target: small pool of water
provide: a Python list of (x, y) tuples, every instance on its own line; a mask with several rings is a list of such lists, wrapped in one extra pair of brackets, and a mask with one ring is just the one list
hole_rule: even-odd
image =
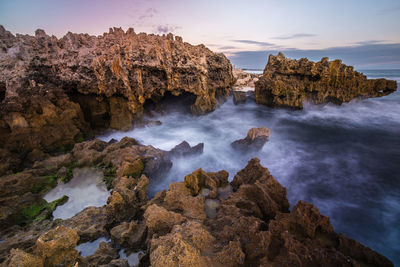
[(82, 257), (86, 257), (90, 256), (94, 254), (98, 248), (100, 243), (103, 242), (107, 242), (110, 240), (103, 237), (98, 238), (98, 239), (91, 242), (89, 242), (83, 243), (75, 247), (78, 251)]
[(139, 263), (139, 256), (144, 253), (143, 251), (133, 252), (130, 253), (130, 252), (124, 249), (121, 249), (119, 253), (121, 259), (125, 259), (127, 260), (130, 267), (137, 266)]
[(103, 180), (103, 172), (93, 168), (77, 168), (73, 170), (73, 177), (67, 184), (60, 183), (45, 195), (44, 199), (49, 202), (53, 201), (65, 195), (69, 196), (69, 200), (63, 205), (57, 207), (53, 214), (54, 219), (67, 219), (72, 217), (87, 207), (92, 206), (99, 207), (105, 205), (109, 194)]

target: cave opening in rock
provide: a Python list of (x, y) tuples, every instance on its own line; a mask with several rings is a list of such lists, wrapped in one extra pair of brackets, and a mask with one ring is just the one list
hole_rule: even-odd
[(184, 92), (177, 96), (174, 95), (169, 92), (165, 92), (164, 96), (154, 97), (150, 98), (152, 99), (147, 99), (144, 105), (144, 110), (145, 114), (151, 116), (155, 114), (166, 114), (174, 112), (190, 113), (190, 107), (195, 103), (196, 99), (196, 95), (188, 92)]
[(1, 102), (5, 99), (6, 91), (6, 84), (4, 82), (0, 82), (0, 102)]
[(79, 104), (83, 113), (85, 121), (90, 124), (91, 129), (96, 130), (100, 130), (109, 129), (111, 117), (110, 113), (110, 109), (108, 101), (105, 97), (94, 94), (83, 94), (78, 92), (77, 86), (72, 84), (65, 89), (64, 90), (68, 95), (71, 101)]

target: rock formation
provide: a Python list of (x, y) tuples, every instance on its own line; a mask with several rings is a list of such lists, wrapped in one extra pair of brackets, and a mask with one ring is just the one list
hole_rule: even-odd
[(256, 151), (261, 150), (264, 145), (269, 139), (270, 133), (270, 129), (269, 129), (265, 127), (260, 127), (258, 128), (253, 128), (249, 130), (247, 135), (246, 138), (237, 140), (231, 143), (231, 145), (233, 148), (244, 152), (249, 151)]
[(246, 92), (240, 91), (233, 91), (233, 101), (235, 105), (242, 103), (245, 103), (246, 101), (247, 95), (246, 97)]
[(233, 75), (236, 81), (233, 87), (234, 90), (239, 90), (239, 91), (247, 87), (255, 88), (255, 83), (256, 82), (260, 79), (261, 74), (250, 73), (246, 72), (239, 68), (235, 68), (234, 70), (233, 68)]
[[(204, 172), (201, 168), (185, 177), (184, 182), (172, 183), (167, 190), (161, 191), (151, 200), (147, 202), (144, 196), (147, 182), (144, 176), (137, 178), (118, 177), (123, 180), (114, 180), (114, 189), (123, 197), (111, 197), (106, 207), (88, 208), (69, 220), (50, 223), (35, 232), (33, 227), (5, 240), (0, 244), (3, 263), (13, 266), (45, 266), (63, 264), (70, 266), (77, 262), (81, 266), (95, 266), (111, 264), (108, 266), (127, 266), (125, 260), (119, 259), (118, 249), (144, 250), (145, 254), (140, 259), (140, 266), (343, 266), (394, 266), (391, 262), (381, 255), (342, 235), (335, 233), (328, 217), (321, 215), (316, 207), (300, 200), (290, 212), (285, 188), (274, 179), (266, 168), (262, 167), (258, 159), (252, 159), (245, 168), (236, 174), (233, 180), (229, 185), (227, 172)], [(95, 240), (101, 236), (111, 236), (112, 243), (101, 243), (95, 254), (84, 258), (78, 255), (74, 247), (78, 241), (83, 242)], [(127, 206), (119, 206), (125, 208), (108, 210), (108, 207), (118, 205), (130, 199), (136, 199), (140, 201), (130, 203), (135, 207), (133, 211)], [(91, 224), (95, 225), (103, 223), (102, 231), (88, 229)], [(101, 209), (105, 212), (105, 219), (99, 219)], [(131, 183), (135, 183), (136, 187), (132, 190)], [(125, 140), (125, 145), (133, 141)], [(123, 144), (119, 144), (120, 149), (124, 149)], [(107, 220), (112, 215), (114, 220)], [(8, 249), (5, 256), (4, 249)], [(87, 213), (86, 217), (81, 215)]]
[[(17, 248), (24, 249), (32, 247), (40, 234), (60, 224), (69, 227), (78, 233), (81, 242), (91, 241), (108, 234), (107, 227), (111, 226), (125, 220), (131, 220), (142, 214), (141, 207), (146, 204), (149, 179), (157, 179), (159, 174), (167, 172), (172, 165), (167, 152), (148, 146), (139, 145), (133, 138), (125, 138), (118, 142), (111, 142), (107, 143), (99, 140), (94, 140), (76, 144), (71, 152), (52, 157), (42, 161), (37, 161), (32, 169), (27, 169), (19, 173), (0, 177), (0, 241), (0, 263), (5, 257), (11, 248)], [(57, 185), (58, 181), (68, 181), (68, 177), (62, 177), (60, 173), (72, 173), (72, 168), (85, 166), (100, 168), (104, 173), (104, 181), (112, 191), (107, 203), (104, 207), (88, 207), (73, 217), (63, 221), (51, 221), (53, 209), (67, 200), (63, 198), (47, 204), (42, 198), (45, 193)], [(66, 168), (68, 171), (59, 171)]]
[(149, 102), (158, 102), (167, 95), (191, 95), (195, 97), (190, 110), (195, 114), (203, 114), (214, 110), (217, 106), (217, 97), (226, 97), (233, 82), (232, 68), (228, 59), (222, 54), (215, 54), (203, 45), (193, 46), (170, 34), (166, 36), (136, 34), (132, 28), (125, 32), (120, 28), (112, 28), (109, 32), (97, 37), (86, 34), (77, 34), (69, 33), (59, 39), (54, 36), (49, 36), (42, 30), (37, 30), (33, 36), (19, 34), (15, 36), (0, 26), (0, 158), (1, 162), (0, 173), (19, 168), (21, 163), (32, 162), (39, 158), (43, 158), (43, 153), (63, 151), (91, 135), (93, 129), (103, 129), (110, 128), (126, 130), (132, 127), (132, 120), (143, 113), (143, 105)]
[(384, 79), (368, 79), (362, 74), (354, 70), (352, 66), (347, 66), (342, 64), (341, 60), (328, 61), (328, 58), (322, 58), (320, 62), (313, 62), (303, 58), (299, 60), (287, 59), (281, 52), (276, 56), (270, 55), (262, 77), (255, 84), (255, 98), (257, 103), (275, 107), (284, 107), (297, 108), (302, 109), (304, 101), (311, 101), (317, 104), (328, 102), (339, 104), (349, 101), (357, 97), (378, 97), (387, 95), (395, 91), (397, 87), (396, 81), (392, 81)]
[(182, 142), (169, 151), (169, 155), (173, 157), (182, 157), (194, 155), (198, 155), (203, 153), (204, 145), (204, 143), (200, 143), (192, 147), (191, 148), (190, 144), (185, 141)]

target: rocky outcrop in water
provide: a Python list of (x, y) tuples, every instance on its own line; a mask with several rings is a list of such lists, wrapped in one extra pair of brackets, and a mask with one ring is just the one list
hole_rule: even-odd
[(395, 91), (397, 87), (396, 81), (381, 79), (368, 79), (362, 74), (354, 70), (352, 66), (346, 66), (339, 60), (329, 61), (328, 58), (322, 58), (320, 62), (312, 62), (305, 58), (299, 60), (289, 59), (285, 57), (281, 52), (276, 56), (270, 55), (262, 76), (255, 84), (255, 98), (257, 103), (275, 107), (280, 107), (303, 108), (303, 101), (310, 101), (317, 104), (328, 102), (339, 104), (350, 101), (357, 97), (378, 97), (387, 95)]
[(191, 147), (189, 143), (185, 141), (182, 142), (169, 151), (169, 155), (173, 157), (184, 157), (189, 156), (202, 154), (203, 152), (204, 147), (204, 143), (200, 143), (192, 147)]
[[(321, 215), (316, 207), (300, 200), (290, 212), (285, 188), (274, 179), (266, 168), (262, 167), (258, 159), (252, 159), (245, 168), (236, 174), (233, 180), (229, 185), (227, 172), (204, 172), (201, 168), (186, 176), (184, 182), (172, 183), (167, 190), (161, 191), (151, 200), (140, 204), (140, 212), (133, 217), (125, 214), (122, 221), (115, 220), (112, 225), (105, 227), (103, 232), (89, 238), (83, 234), (85, 222), (80, 220), (70, 224), (76, 217), (50, 225), (51, 230), (43, 228), (41, 233), (33, 237), (26, 232), (20, 235), (16, 235), (14, 239), (30, 236), (31, 246), (20, 243), (8, 248), (10, 253), (4, 263), (12, 263), (16, 266), (42, 265), (43, 261), (50, 260), (58, 262), (61, 258), (78, 262), (80, 266), (97, 266), (102, 264), (112, 266), (127, 266), (125, 260), (120, 260), (117, 252), (121, 247), (135, 251), (144, 250), (146, 254), (140, 257), (140, 266), (333, 266), (394, 266), (391, 262), (381, 255), (342, 235), (335, 233), (327, 217)], [(79, 239), (83, 242), (94, 240), (101, 236), (111, 236), (112, 243), (102, 243), (94, 255), (84, 258), (78, 255), (73, 247)], [(120, 188), (130, 189), (130, 183), (125, 181)], [(0, 246), (10, 244), (11, 240), (6, 239)], [(57, 227), (57, 224), (65, 225), (69, 223), (68, 227)], [(134, 182), (138, 183), (138, 178), (129, 178)], [(42, 253), (44, 246), (43, 242), (48, 248)], [(107, 210), (105, 206), (97, 209)], [(64, 239), (69, 242), (59, 242)]]
[(222, 54), (215, 54), (203, 45), (193, 46), (170, 34), (166, 36), (136, 34), (131, 28), (126, 32), (119, 28), (114, 28), (101, 36), (69, 33), (60, 39), (48, 35), (42, 30), (37, 30), (33, 36), (19, 34), (15, 36), (0, 26), (0, 152), (1, 160), (0, 173), (19, 168), (22, 162), (31, 162), (43, 157), (43, 152), (64, 151), (75, 143), (84, 140), (92, 134), (92, 130), (111, 128), (125, 130), (131, 128), (133, 119), (143, 114), (144, 104), (158, 102), (166, 96), (190, 95), (195, 97), (190, 110), (195, 114), (203, 114), (214, 110), (217, 106), (217, 98), (229, 95), (228, 89), (234, 81), (230, 61)]
[(246, 138), (237, 140), (231, 143), (231, 145), (233, 148), (244, 152), (249, 151), (256, 151), (261, 150), (264, 145), (269, 139), (270, 133), (270, 129), (269, 129), (265, 127), (261, 127), (257, 128), (251, 128), (248, 132)]
[[(145, 222), (148, 226), (147, 245), (149, 256), (149, 265), (154, 266), (315, 266), (393, 266), (387, 259), (356, 242), (334, 232), (328, 218), (320, 214), (317, 208), (308, 203), (300, 201), (290, 213), (285, 189), (271, 176), (267, 169), (261, 166), (258, 159), (252, 159), (243, 170), (237, 173), (232, 182), (233, 193), (225, 199), (220, 198), (218, 194), (205, 194), (204, 189), (213, 189), (212, 183), (218, 188), (228, 181), (215, 173), (207, 173), (199, 171), (185, 177), (185, 182), (171, 184), (169, 190), (161, 192), (149, 203), (145, 213)], [(215, 217), (210, 217), (204, 203), (213, 198), (218, 199)], [(192, 177), (204, 177), (201, 179), (193, 179)]]

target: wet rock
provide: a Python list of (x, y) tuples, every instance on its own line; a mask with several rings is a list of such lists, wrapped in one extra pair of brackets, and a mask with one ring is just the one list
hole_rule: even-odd
[[(0, 261), (30, 266), (43, 261), (45, 265), (53, 266), (58, 264), (73, 265), (77, 262), (83, 266), (127, 266), (126, 260), (117, 259), (119, 255), (108, 243), (102, 243), (94, 255), (82, 259), (74, 248), (78, 241), (90, 241), (102, 236), (110, 235), (115, 245), (146, 250), (146, 254), (141, 258), (141, 264), (152, 266), (357, 266), (394, 266), (389, 260), (368, 248), (342, 235), (335, 233), (328, 217), (321, 215), (316, 207), (301, 200), (290, 212), (285, 188), (274, 179), (266, 168), (256, 158), (249, 161), (246, 167), (237, 173), (229, 186), (227, 172), (204, 172), (201, 168), (186, 176), (184, 182), (170, 184), (169, 190), (157, 193), (153, 199), (147, 202), (147, 193), (148, 179), (143, 175), (136, 179), (124, 176), (116, 178), (113, 182), (114, 190), (108, 204), (104, 207), (86, 209), (69, 220), (52, 222), (46, 220), (39, 224), (35, 223), (24, 228), (8, 228), (9, 235), (5, 238), (3, 233), (0, 248)], [(103, 153), (108, 150), (116, 155), (119, 148), (127, 153), (138, 150), (145, 151), (149, 149), (136, 144), (129, 138), (119, 143), (109, 144), (98, 152)], [(117, 157), (113, 164), (123, 164), (125, 158)]]
[(212, 266), (212, 262), (210, 258), (202, 255), (202, 252), (213, 246), (215, 239), (208, 231), (204, 229), (202, 225), (197, 222), (191, 221), (184, 224), (175, 226), (169, 234), (152, 240), (150, 250), (150, 258), (151, 266)]
[(99, 247), (93, 255), (86, 257), (83, 261), (89, 266), (97, 267), (98, 266), (105, 265), (116, 259), (118, 259), (119, 255), (118, 251), (112, 247), (110, 243), (102, 242), (99, 245)]
[(238, 150), (245, 151), (256, 151), (261, 150), (264, 145), (269, 139), (270, 134), (270, 130), (268, 128), (264, 127), (260, 127), (258, 128), (253, 128), (249, 130), (247, 135), (245, 139), (240, 139), (235, 141), (231, 144), (233, 148)]
[(146, 224), (142, 223), (137, 223), (133, 221), (129, 222), (124, 222), (116, 227), (112, 228), (110, 232), (112, 240), (123, 247), (128, 247), (131, 249), (139, 249), (143, 248), (143, 244), (146, 236)]
[(103, 236), (107, 235), (106, 225), (107, 223), (107, 215), (103, 207), (88, 207), (83, 210), (71, 218), (63, 221), (61, 224), (72, 229), (78, 233), (80, 237), (80, 242), (86, 242), (91, 241)]
[(315, 63), (305, 58), (299, 60), (287, 59), (281, 52), (276, 56), (270, 55), (262, 77), (255, 84), (255, 99), (258, 104), (263, 104), (274, 107), (280, 107), (303, 108), (303, 101), (310, 101), (317, 104), (328, 102), (339, 104), (344, 102), (348, 102), (357, 97), (380, 97), (391, 93), (395, 91), (397, 87), (397, 82), (384, 79), (367, 79), (366, 76), (354, 70), (352, 66), (346, 66), (339, 60), (329, 61), (326, 57)]
[(140, 211), (140, 207), (146, 203), (147, 199), (147, 191), (149, 183), (148, 178), (143, 174), (139, 179), (135, 179), (126, 177), (117, 177), (113, 182), (114, 189), (107, 201), (106, 212), (109, 224), (120, 222), (124, 220), (128, 220), (134, 218)]
[(102, 267), (130, 267), (127, 260), (123, 259), (118, 259), (110, 261), (107, 265), (99, 265)]
[(27, 253), (19, 249), (11, 249), (9, 259), (5, 266), (16, 267), (29, 267), (33, 266), (37, 267), (44, 266), (44, 262), (42, 258), (38, 256)]
[(189, 189), (194, 196), (198, 195), (202, 189), (206, 188), (206, 189), (210, 190), (206, 196), (212, 198), (216, 198), (218, 195), (218, 187), (224, 186), (228, 184), (228, 178), (229, 174), (227, 172), (223, 171), (215, 173), (214, 172), (206, 173), (202, 169), (198, 169), (191, 174), (185, 176), (184, 182), (185, 186)]
[(238, 91), (233, 91), (233, 101), (235, 105), (246, 102), (246, 92)]
[(76, 231), (63, 226), (59, 226), (54, 229), (50, 231), (39, 237), (36, 243), (35, 254), (39, 256), (44, 260), (45, 266), (74, 266), (76, 261), (79, 257), (78, 251), (75, 248), (79, 240), (79, 236)]
[(180, 214), (168, 210), (155, 204), (151, 204), (146, 210), (144, 214), (144, 219), (149, 232), (149, 236), (152, 236), (154, 234), (162, 235), (170, 232), (170, 231), (174, 225), (178, 225), (182, 223), (187, 220), (187, 219)]
[(191, 147), (189, 143), (185, 141), (183, 141), (183, 142), (176, 146), (172, 149), (169, 151), (169, 155), (173, 157), (182, 157), (187, 156), (198, 155), (203, 153), (204, 145), (204, 143), (200, 143), (192, 147)]

